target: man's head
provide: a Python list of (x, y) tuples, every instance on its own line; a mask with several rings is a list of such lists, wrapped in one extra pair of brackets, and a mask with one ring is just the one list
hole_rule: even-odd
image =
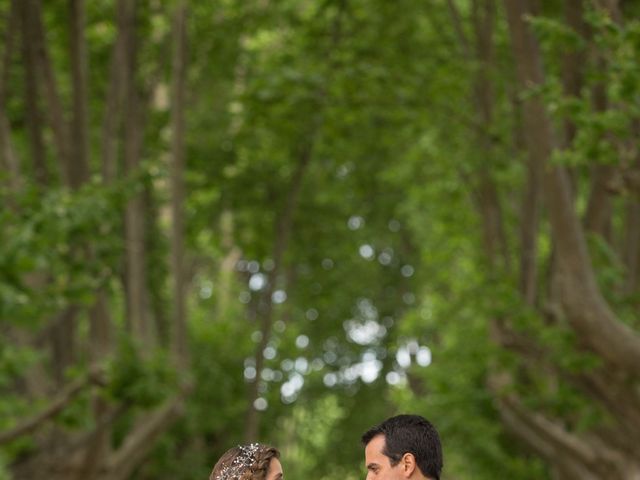
[(443, 464), (441, 443), (437, 432), (431, 423), (419, 415), (400, 415), (388, 419), (367, 431), (362, 437), (362, 441), (365, 446), (365, 458), (367, 469), (367, 480), (396, 480), (407, 479), (416, 480), (426, 478), (432, 480), (439, 480)]

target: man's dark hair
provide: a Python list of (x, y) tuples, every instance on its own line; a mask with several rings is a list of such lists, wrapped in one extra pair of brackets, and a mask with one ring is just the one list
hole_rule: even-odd
[(435, 480), (439, 480), (443, 465), (442, 448), (438, 433), (432, 424), (424, 418), (418, 415), (399, 415), (388, 419), (364, 433), (362, 437), (362, 443), (366, 446), (376, 436), (383, 435), (385, 440), (385, 446), (382, 453), (389, 458), (392, 466), (397, 465), (405, 453), (412, 453), (420, 470), (426, 476)]

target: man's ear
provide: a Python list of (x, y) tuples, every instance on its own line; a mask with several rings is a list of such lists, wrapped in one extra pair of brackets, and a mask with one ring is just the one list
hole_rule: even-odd
[(401, 465), (401, 469), (402, 473), (405, 478), (410, 478), (416, 470), (417, 466), (415, 456), (411, 453), (405, 453), (400, 461)]

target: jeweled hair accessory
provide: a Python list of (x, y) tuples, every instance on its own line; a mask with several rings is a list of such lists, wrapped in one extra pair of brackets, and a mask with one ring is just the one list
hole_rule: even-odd
[(215, 480), (238, 480), (246, 470), (251, 468), (257, 459), (256, 455), (259, 450), (259, 443), (253, 443), (248, 445), (237, 445), (240, 450), (240, 454), (234, 458), (230, 465), (225, 465)]

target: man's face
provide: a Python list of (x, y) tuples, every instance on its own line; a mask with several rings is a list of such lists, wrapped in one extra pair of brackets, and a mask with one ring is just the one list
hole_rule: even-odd
[(365, 462), (367, 470), (366, 480), (397, 480), (404, 479), (402, 461), (395, 466), (391, 466), (390, 459), (383, 452), (385, 445), (385, 436), (381, 434), (376, 436), (366, 445), (365, 452)]

